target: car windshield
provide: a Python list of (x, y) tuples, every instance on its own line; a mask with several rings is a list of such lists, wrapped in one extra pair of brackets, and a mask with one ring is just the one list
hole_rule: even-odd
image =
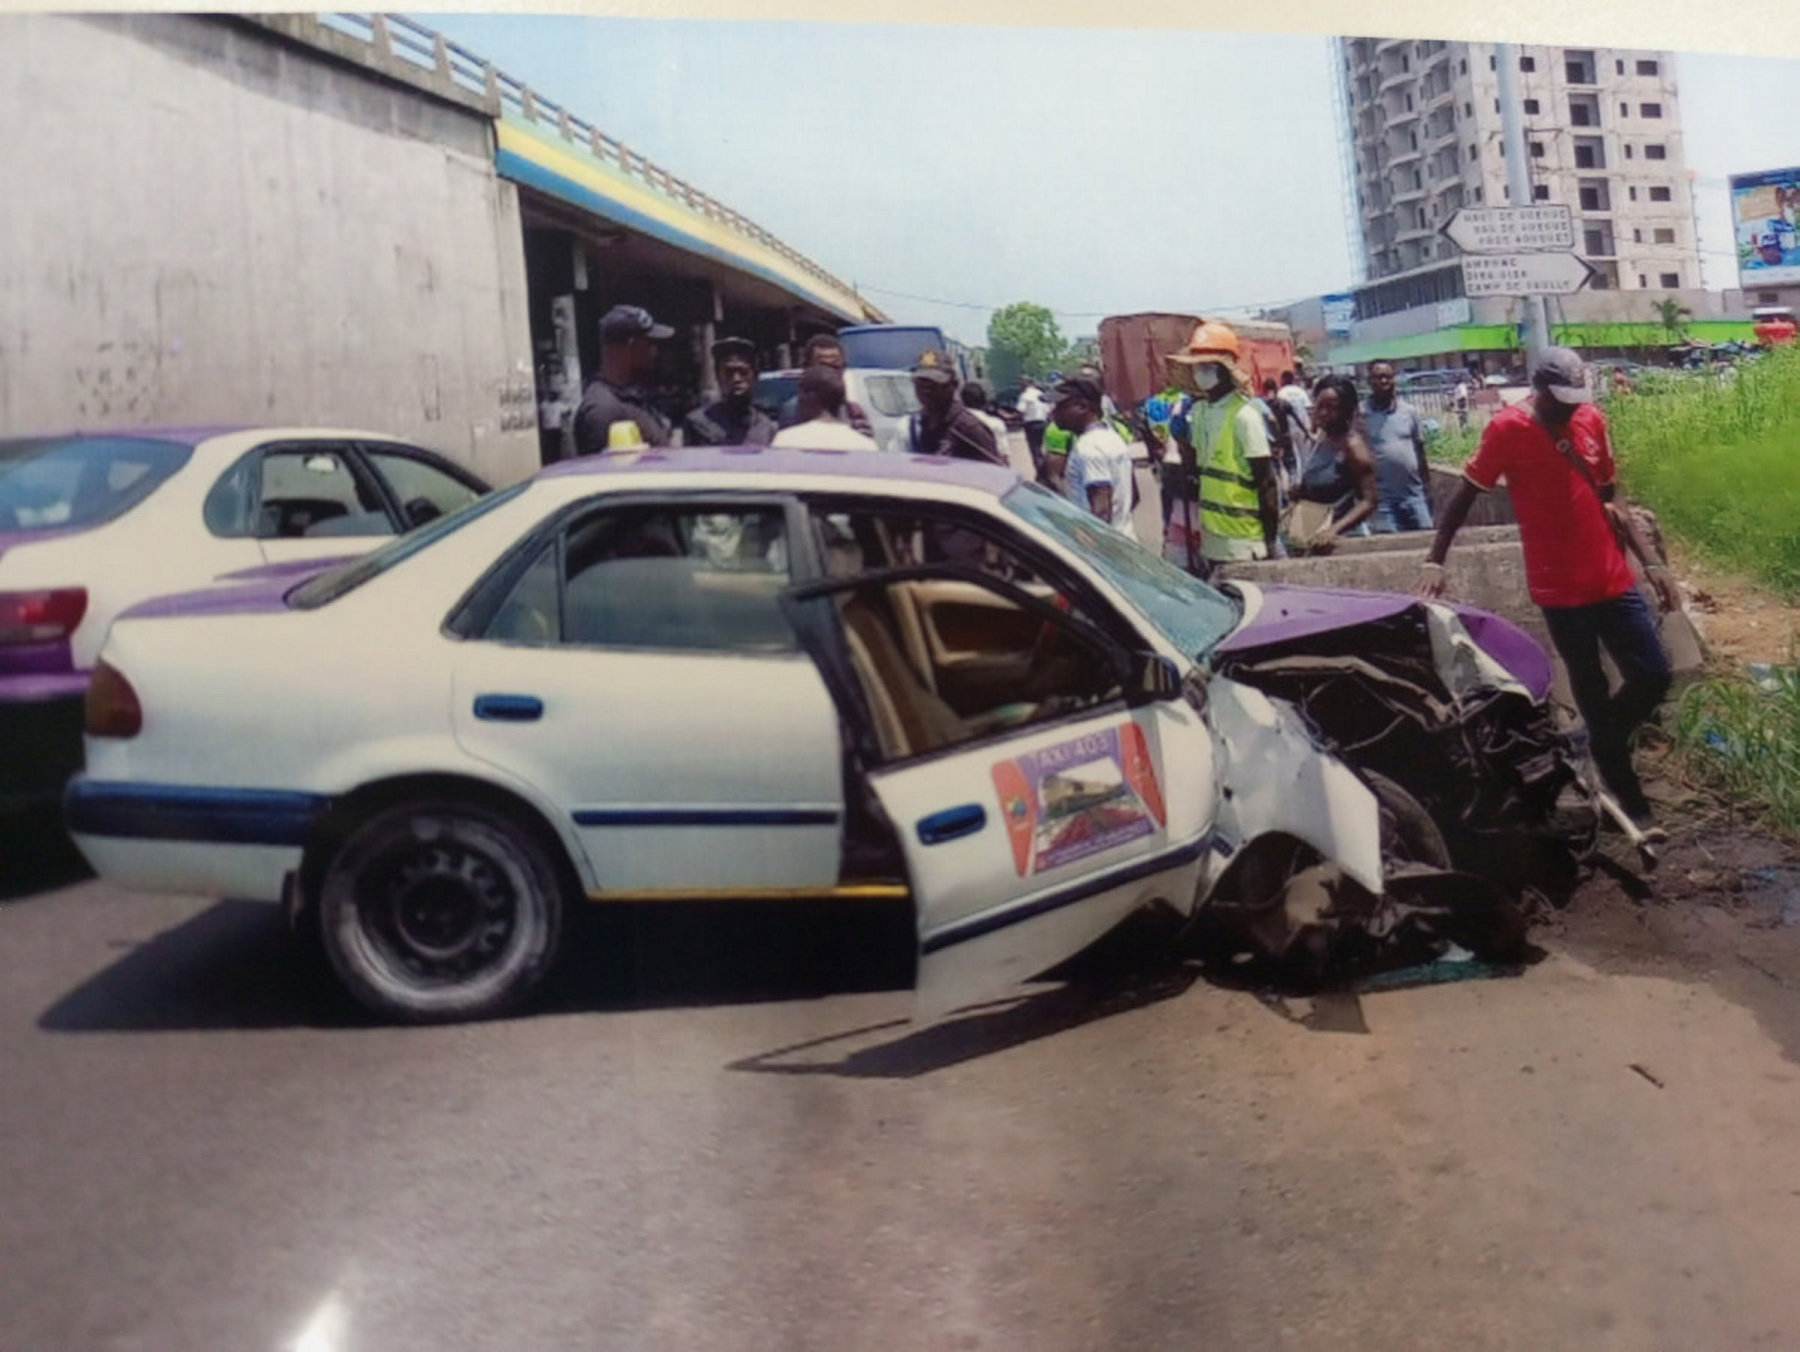
[(505, 489), (491, 493), (351, 561), (341, 564), (302, 583), (286, 595), (287, 604), (294, 609), (309, 610), (329, 604), (440, 541), (481, 516), (520, 495), (532, 481), (527, 480)]
[(75, 437), (0, 441), (0, 531), (58, 530), (93, 526), (115, 519), (145, 499), (192, 457), (191, 445), (153, 438), (113, 437)]
[(1055, 536), (1091, 565), (1130, 600), (1135, 609), (1181, 651), (1198, 659), (1233, 630), (1242, 610), (1237, 600), (1186, 574), (1087, 512), (1035, 484), (1021, 484), (1003, 495), (1001, 503), (1027, 522)]

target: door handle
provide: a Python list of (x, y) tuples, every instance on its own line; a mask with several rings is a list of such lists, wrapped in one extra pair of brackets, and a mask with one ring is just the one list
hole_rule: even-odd
[(922, 844), (929, 846), (943, 843), (979, 832), (986, 824), (986, 810), (978, 803), (971, 803), (939, 811), (919, 820), (916, 827), (918, 837)]
[(473, 706), (474, 717), (486, 721), (521, 722), (535, 722), (543, 716), (544, 708), (542, 700), (534, 696), (515, 694), (484, 694), (476, 696)]

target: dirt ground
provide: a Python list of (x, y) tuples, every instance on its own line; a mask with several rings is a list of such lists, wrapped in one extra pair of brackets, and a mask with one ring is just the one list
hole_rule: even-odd
[(1675, 551), (1672, 562), (1688, 593), (1688, 611), (1717, 660), (1741, 665), (1751, 663), (1793, 663), (1800, 655), (1800, 605), (1786, 602), (1770, 591)]

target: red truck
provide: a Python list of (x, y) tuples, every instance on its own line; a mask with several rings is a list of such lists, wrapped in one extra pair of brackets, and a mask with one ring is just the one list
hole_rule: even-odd
[[(1145, 313), (1107, 317), (1099, 326), (1098, 337), (1106, 391), (1121, 408), (1133, 408), (1169, 385), (1164, 356), (1184, 349), (1194, 328), (1202, 321), (1200, 316), (1168, 313)], [(1259, 392), (1265, 378), (1279, 381), (1282, 372), (1294, 369), (1294, 343), (1291, 329), (1285, 324), (1262, 321), (1223, 320), (1240, 339), (1240, 363)]]

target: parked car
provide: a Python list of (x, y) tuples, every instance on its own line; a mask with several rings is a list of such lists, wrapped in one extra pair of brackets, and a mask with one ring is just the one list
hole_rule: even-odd
[(1524, 930), (1503, 894), (1455, 867), (1521, 858), (1569, 775), (1547, 704), (1549, 661), (1530, 637), (1490, 614), (1415, 598), (1201, 583), (1065, 501), (1001, 467), (896, 456), (736, 449), (654, 450), (564, 462), (357, 559), (301, 579), (283, 568), (136, 606), (114, 623), (88, 696), (86, 773), (71, 784), (64, 809), (78, 845), (101, 875), (126, 887), (279, 902), (318, 931), (342, 984), (379, 1015), (412, 1022), (492, 1015), (525, 1000), (555, 960), (567, 910), (578, 903), (696, 898), (910, 899), (917, 917), (921, 1001), (943, 1010), (1046, 970), (1150, 904), (1236, 926), (1266, 953), (1326, 968), (1342, 944), (1386, 942), (1416, 926), (1480, 952), (1515, 952)]
[(89, 674), (110, 622), (121, 610), (157, 594), (201, 585), (227, 573), (267, 565), (301, 565), (360, 552), (383, 540), (465, 506), (488, 490), (481, 480), (429, 451), (373, 433), (290, 428), (230, 429), (217, 428), (58, 435), (0, 441), (0, 748), (0, 814), (56, 800), (80, 761), (81, 705)]
[[(851, 367), (843, 372), (847, 399), (860, 405), (869, 418), (878, 449), (885, 451), (905, 450), (906, 420), (920, 408), (913, 386), (910, 372), (906, 370), (881, 370)], [(801, 371), (794, 369), (761, 374), (758, 379), (752, 398), (757, 407), (779, 421), (784, 408), (795, 395)]]

